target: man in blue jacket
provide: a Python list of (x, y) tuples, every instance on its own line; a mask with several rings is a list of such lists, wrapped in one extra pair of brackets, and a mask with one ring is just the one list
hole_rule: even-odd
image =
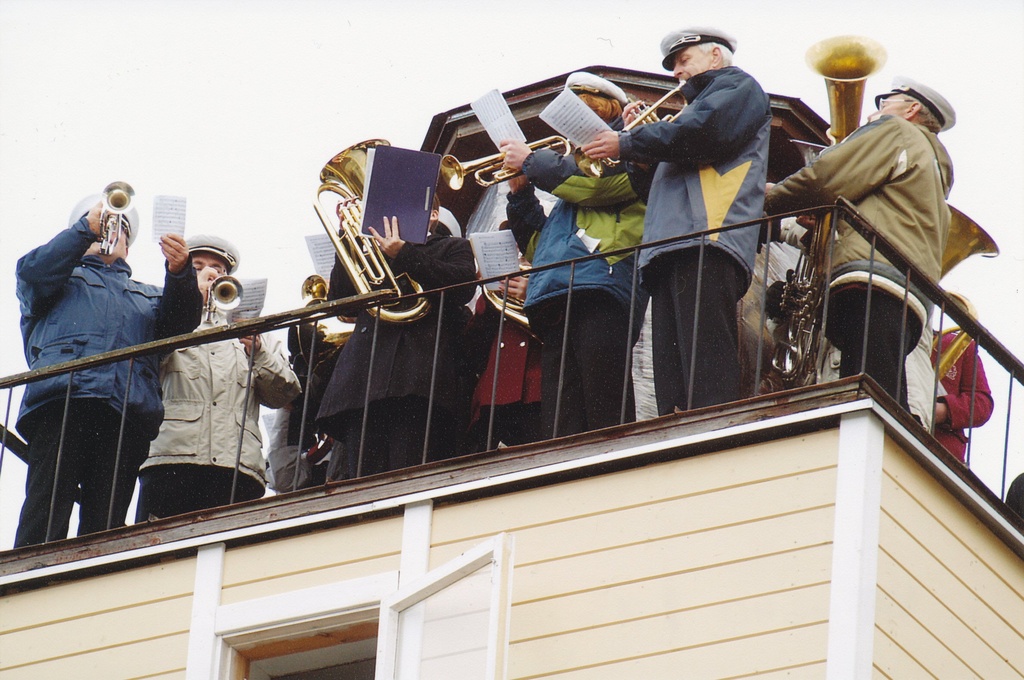
[[(156, 354), (52, 377), (27, 384), (16, 427), (29, 443), (26, 493), (15, 541), (16, 548), (66, 537), (73, 503), (80, 501), (79, 536), (124, 524), (140, 464), (146, 459), (150, 442), (157, 435), (163, 416)], [(160, 246), (167, 263), (164, 289), (134, 281), (125, 258), (138, 233), (138, 217), (134, 207), (118, 218), (119, 239), (110, 254), (100, 252), (103, 204), (97, 194), (82, 200), (72, 211), (67, 229), (20, 259), (15, 269), (26, 360), (32, 370), (192, 331), (200, 322), (202, 302), (185, 240), (176, 234), (162, 237)], [(72, 384), (65, 422), (65, 402), (70, 378)], [(126, 412), (121, 435), (122, 411)]]
[[(759, 233), (758, 225), (725, 231), (721, 227), (762, 218), (771, 116), (770, 100), (753, 77), (730, 64), (737, 41), (718, 29), (690, 28), (668, 34), (662, 41), (663, 66), (684, 84), (682, 91), (688, 105), (675, 120), (638, 126), (627, 132), (605, 132), (582, 149), (591, 158), (619, 158), (654, 169), (644, 225), (644, 244), (652, 244), (641, 252), (642, 280), (651, 295), (655, 388), (659, 415), (737, 400), (740, 387), (736, 306), (750, 284)], [(711, 234), (663, 243), (667, 239), (706, 232)]]

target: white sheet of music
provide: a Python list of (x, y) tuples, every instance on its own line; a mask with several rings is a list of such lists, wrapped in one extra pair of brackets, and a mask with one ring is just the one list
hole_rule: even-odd
[(599, 133), (612, 129), (571, 90), (564, 90), (540, 113), (539, 117), (561, 135), (567, 138), (574, 146), (581, 146), (592, 141)]
[[(519, 253), (514, 234), (508, 230), (471, 233), (469, 237), (481, 277), (485, 279), (506, 274), (520, 272)], [(487, 283), (487, 288), (494, 290), (499, 289), (499, 282)]]
[(186, 197), (180, 196), (158, 195), (153, 198), (153, 216), (152, 223), (153, 241), (157, 242), (165, 234), (176, 234), (184, 236), (185, 232), (186, 212)]
[(241, 319), (256, 318), (260, 315), (265, 302), (268, 281), (265, 277), (261, 279), (239, 279), (242, 289), (242, 296), (239, 305), (228, 314), (232, 322)]
[(471, 103), (471, 107), (490, 137), (496, 148), (504, 140), (526, 141), (526, 137), (519, 126), (507, 103), (499, 91), (495, 89)]
[(305, 241), (313, 263), (314, 272), (322, 277), (329, 282), (331, 274), (335, 261), (336, 252), (329, 236), (325, 232), (317, 235), (309, 235), (305, 236)]

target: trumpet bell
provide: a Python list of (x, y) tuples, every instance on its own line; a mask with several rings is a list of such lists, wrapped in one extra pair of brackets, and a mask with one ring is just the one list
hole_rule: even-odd
[(308, 306), (318, 303), (326, 301), (327, 297), (328, 287), (327, 283), (323, 276), (314, 274), (307, 277), (304, 281), (301, 287), (301, 294), (304, 306)]
[(216, 279), (211, 285), (209, 293), (211, 304), (224, 311), (229, 311), (238, 307), (241, 301), (243, 292), (243, 288), (241, 284), (236, 278), (229, 276), (223, 276)]
[(116, 181), (107, 185), (102, 192), (104, 208), (105, 212), (116, 213), (123, 213), (129, 210), (132, 201), (135, 193), (132, 187), (126, 182), (120, 181)]

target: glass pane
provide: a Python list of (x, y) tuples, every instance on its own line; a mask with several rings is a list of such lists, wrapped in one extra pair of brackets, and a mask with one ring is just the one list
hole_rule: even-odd
[(419, 671), (418, 675), (400, 661), (397, 677), (401, 680), (417, 680), (484, 679), (487, 666), (487, 645), (489, 634), (491, 583), (491, 564), (487, 565), (414, 606), (400, 613), (398, 636), (402, 648), (399, 659), (411, 659), (414, 666), (418, 658)]

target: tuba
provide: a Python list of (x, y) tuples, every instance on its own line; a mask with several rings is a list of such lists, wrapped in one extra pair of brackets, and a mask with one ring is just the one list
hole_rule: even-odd
[[(320, 174), (321, 183), (314, 201), (314, 207), (357, 294), (365, 294), (376, 290), (389, 289), (397, 295), (403, 295), (403, 287), (417, 294), (422, 293), (422, 287), (406, 274), (395, 276), (376, 241), (361, 234), (363, 192), (366, 175), (367, 152), (370, 148), (390, 145), (386, 140), (372, 139), (350, 146), (333, 157), (323, 168)], [(422, 295), (412, 302), (398, 301), (383, 304), (379, 309), (380, 319), (391, 322), (409, 322), (422, 318), (429, 310), (430, 302)], [(321, 195), (331, 193), (341, 198), (339, 205), (340, 230), (333, 226), (336, 219), (328, 214), (321, 201)], [(378, 314), (378, 308), (371, 307), (366, 310), (372, 314)]]
[[(828, 285), (829, 236), (831, 229), (831, 214), (820, 217), (812, 231), (811, 242), (784, 284), (781, 304), (785, 319), (776, 331), (776, 342), (771, 362), (772, 371), (767, 382), (782, 389), (813, 384), (817, 377), (821, 322), (820, 317), (824, 293)], [(886, 60), (886, 51), (881, 45), (867, 38), (856, 36), (840, 36), (820, 41), (809, 48), (805, 57), (807, 64), (825, 78), (828, 92), (831, 124), (829, 135), (834, 144), (842, 141), (859, 126), (866, 78), (882, 68)]]

